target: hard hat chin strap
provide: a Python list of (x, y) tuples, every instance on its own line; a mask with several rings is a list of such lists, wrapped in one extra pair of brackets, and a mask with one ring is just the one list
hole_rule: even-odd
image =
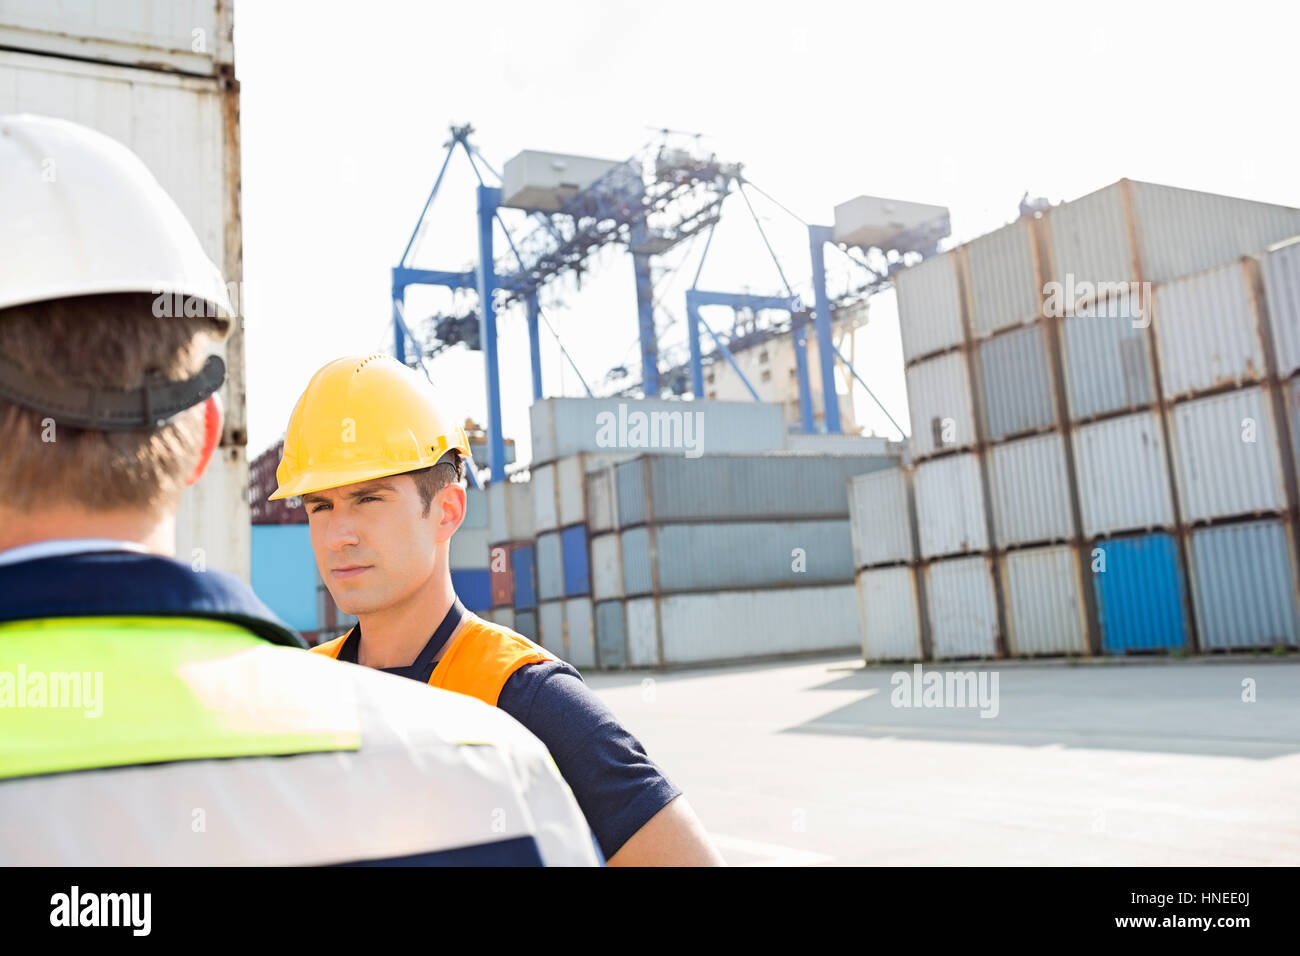
[(202, 402), (218, 390), (224, 381), (225, 365), (220, 356), (210, 355), (201, 370), (192, 378), (181, 381), (154, 381), (133, 389), (109, 389), (72, 385), (56, 386), (31, 374), (5, 356), (0, 355), (0, 398), (53, 417), (57, 424), (101, 431), (150, 431), (160, 429), (179, 413)]

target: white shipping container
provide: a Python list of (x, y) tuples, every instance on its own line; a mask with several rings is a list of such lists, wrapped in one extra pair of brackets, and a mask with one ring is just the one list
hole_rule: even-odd
[(915, 468), (915, 497), (920, 555), (924, 558), (967, 552), (983, 551), (988, 548), (987, 528), (978, 456), (973, 452), (923, 462)]
[(585, 501), (585, 478), (582, 466), (582, 455), (575, 455), (560, 459), (555, 464), (555, 479), (557, 484), (559, 524), (565, 527), (583, 522), (586, 516)]
[(490, 483), (485, 490), (488, 513), (489, 540), (491, 544), (531, 540), (534, 536), (534, 511), (533, 490), (531, 482), (513, 482), (507, 481)]
[(915, 545), (912, 528), (911, 474), (900, 467), (852, 477), (848, 482), (850, 525), (855, 568), (915, 560)]
[(1002, 561), (1002, 579), (1006, 608), (1009, 653), (1015, 656), (1054, 654), (1087, 654), (1086, 621), (1087, 617), (1077, 552), (1069, 545), (1007, 553)]
[(630, 599), (626, 602), (628, 647), (628, 666), (634, 668), (659, 666), (661, 662), (659, 648), (657, 599), (652, 597)]
[(920, 660), (922, 656), (921, 631), (915, 571), (909, 566), (860, 571), (856, 581), (858, 596), (863, 655), (866, 660)]
[(959, 344), (963, 341), (962, 298), (959, 274), (960, 253), (955, 251), (932, 257), (894, 275), (893, 284), (896, 291), (903, 354), (906, 361)]
[(591, 597), (577, 597), (564, 600), (564, 616), (567, 646), (566, 660), (575, 667), (581, 669), (594, 669), (596, 657), (593, 607)]
[(977, 438), (971, 384), (965, 356), (960, 352), (954, 352), (910, 366), (905, 373), (912, 427), (911, 436), (912, 452), (918, 459), (940, 451), (974, 446)]
[(613, 491), (613, 483), (616, 470), (610, 466), (585, 475), (586, 491), (587, 523), (592, 533), (612, 530), (616, 527), (617, 517), (616, 500)]
[(486, 528), (467, 528), (462, 526), (451, 537), (449, 548), (449, 564), (452, 569), (484, 569), (490, 566), (488, 541), (489, 533)]
[(564, 601), (549, 601), (539, 603), (537, 613), (537, 625), (538, 633), (536, 641), (549, 651), (562, 659), (568, 660), (568, 654), (565, 646), (564, 609)]
[(974, 556), (932, 563), (924, 568), (925, 588), (930, 627), (932, 656), (936, 659), (967, 657), (994, 657), (997, 651), (997, 614), (991, 570), (991, 559), (986, 556)]
[(1043, 297), (1042, 283), (1039, 273), (1032, 219), (1022, 218), (1007, 226), (973, 240), (964, 246), (970, 292), (972, 328), (975, 336), (981, 338), (1001, 329), (1033, 321), (1040, 316)]
[(491, 620), (495, 623), (510, 629), (514, 631), (515, 621), (515, 615), (514, 608), (506, 607), (491, 610)]
[(1212, 518), (1287, 510), (1287, 495), (1271, 394), (1265, 388), (1253, 387), (1175, 405), (1171, 411), (1175, 469), (1183, 521), (1194, 522)]
[(1073, 439), (1084, 534), (1089, 537), (1129, 530), (1171, 527), (1173, 522), (1173, 508), (1163, 439), (1159, 419), (1150, 411), (1075, 427)]
[(1157, 334), (1163, 396), (1173, 399), (1226, 384), (1239, 384), (1258, 380), (1266, 374), (1265, 354), (1249, 266), (1239, 260), (1227, 266), (1164, 283), (1155, 288), (1153, 323)]
[(592, 536), (590, 540), (592, 597), (597, 601), (623, 597), (623, 582), (620, 533), (614, 532)]
[(1279, 375), (1284, 379), (1300, 369), (1300, 241), (1288, 241), (1271, 250), (1262, 257), (1262, 268), (1266, 293), (1268, 314)]
[(531, 469), (531, 484), (533, 500), (533, 527), (536, 534), (560, 527), (556, 485), (556, 465), (548, 464)]
[(1040, 542), (1067, 540), (1075, 535), (1069, 495), (1069, 485), (1063, 435), (1051, 433), (991, 447), (989, 454), (988, 474), (995, 540), (1000, 547)]

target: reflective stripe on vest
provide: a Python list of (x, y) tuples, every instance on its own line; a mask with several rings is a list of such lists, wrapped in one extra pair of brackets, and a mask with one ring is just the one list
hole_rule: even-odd
[(0, 623), (0, 779), (102, 767), (235, 756), (276, 755), (357, 749), (362, 741), (355, 705), (345, 695), (291, 680), (297, 650), (276, 648), (236, 624), (200, 618), (105, 617), (36, 620)]
[[(496, 707), (502, 689), (510, 676), (521, 667), (534, 663), (558, 660), (555, 655), (518, 633), (467, 613), (460, 629), (452, 638), (430, 676), (429, 685), (474, 697)], [(313, 647), (312, 651), (337, 659), (349, 634)]]

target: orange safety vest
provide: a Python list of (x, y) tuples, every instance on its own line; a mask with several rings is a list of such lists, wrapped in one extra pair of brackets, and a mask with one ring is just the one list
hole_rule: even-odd
[[(475, 697), (495, 707), (501, 691), (509, 677), (521, 667), (534, 663), (559, 660), (556, 656), (527, 638), (509, 629), (486, 621), (467, 611), (460, 627), (434, 668), (429, 681), (431, 686)], [(343, 636), (313, 647), (312, 651), (337, 659), (347, 638), (351, 635), (351, 630)]]

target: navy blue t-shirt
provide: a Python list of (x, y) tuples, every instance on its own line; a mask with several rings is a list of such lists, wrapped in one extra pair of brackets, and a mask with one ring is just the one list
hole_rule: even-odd
[[(614, 855), (631, 836), (681, 792), (646, 753), (643, 745), (620, 724), (606, 704), (587, 686), (576, 669), (563, 661), (547, 661), (522, 666), (508, 678), (498, 698), (498, 706), (544, 742), (582, 809), (606, 859)], [(436, 664), (434, 660), (466, 612), (458, 598), (412, 665), (381, 670), (427, 683)], [(339, 660), (356, 663), (362, 635), (358, 624), (340, 647)]]

